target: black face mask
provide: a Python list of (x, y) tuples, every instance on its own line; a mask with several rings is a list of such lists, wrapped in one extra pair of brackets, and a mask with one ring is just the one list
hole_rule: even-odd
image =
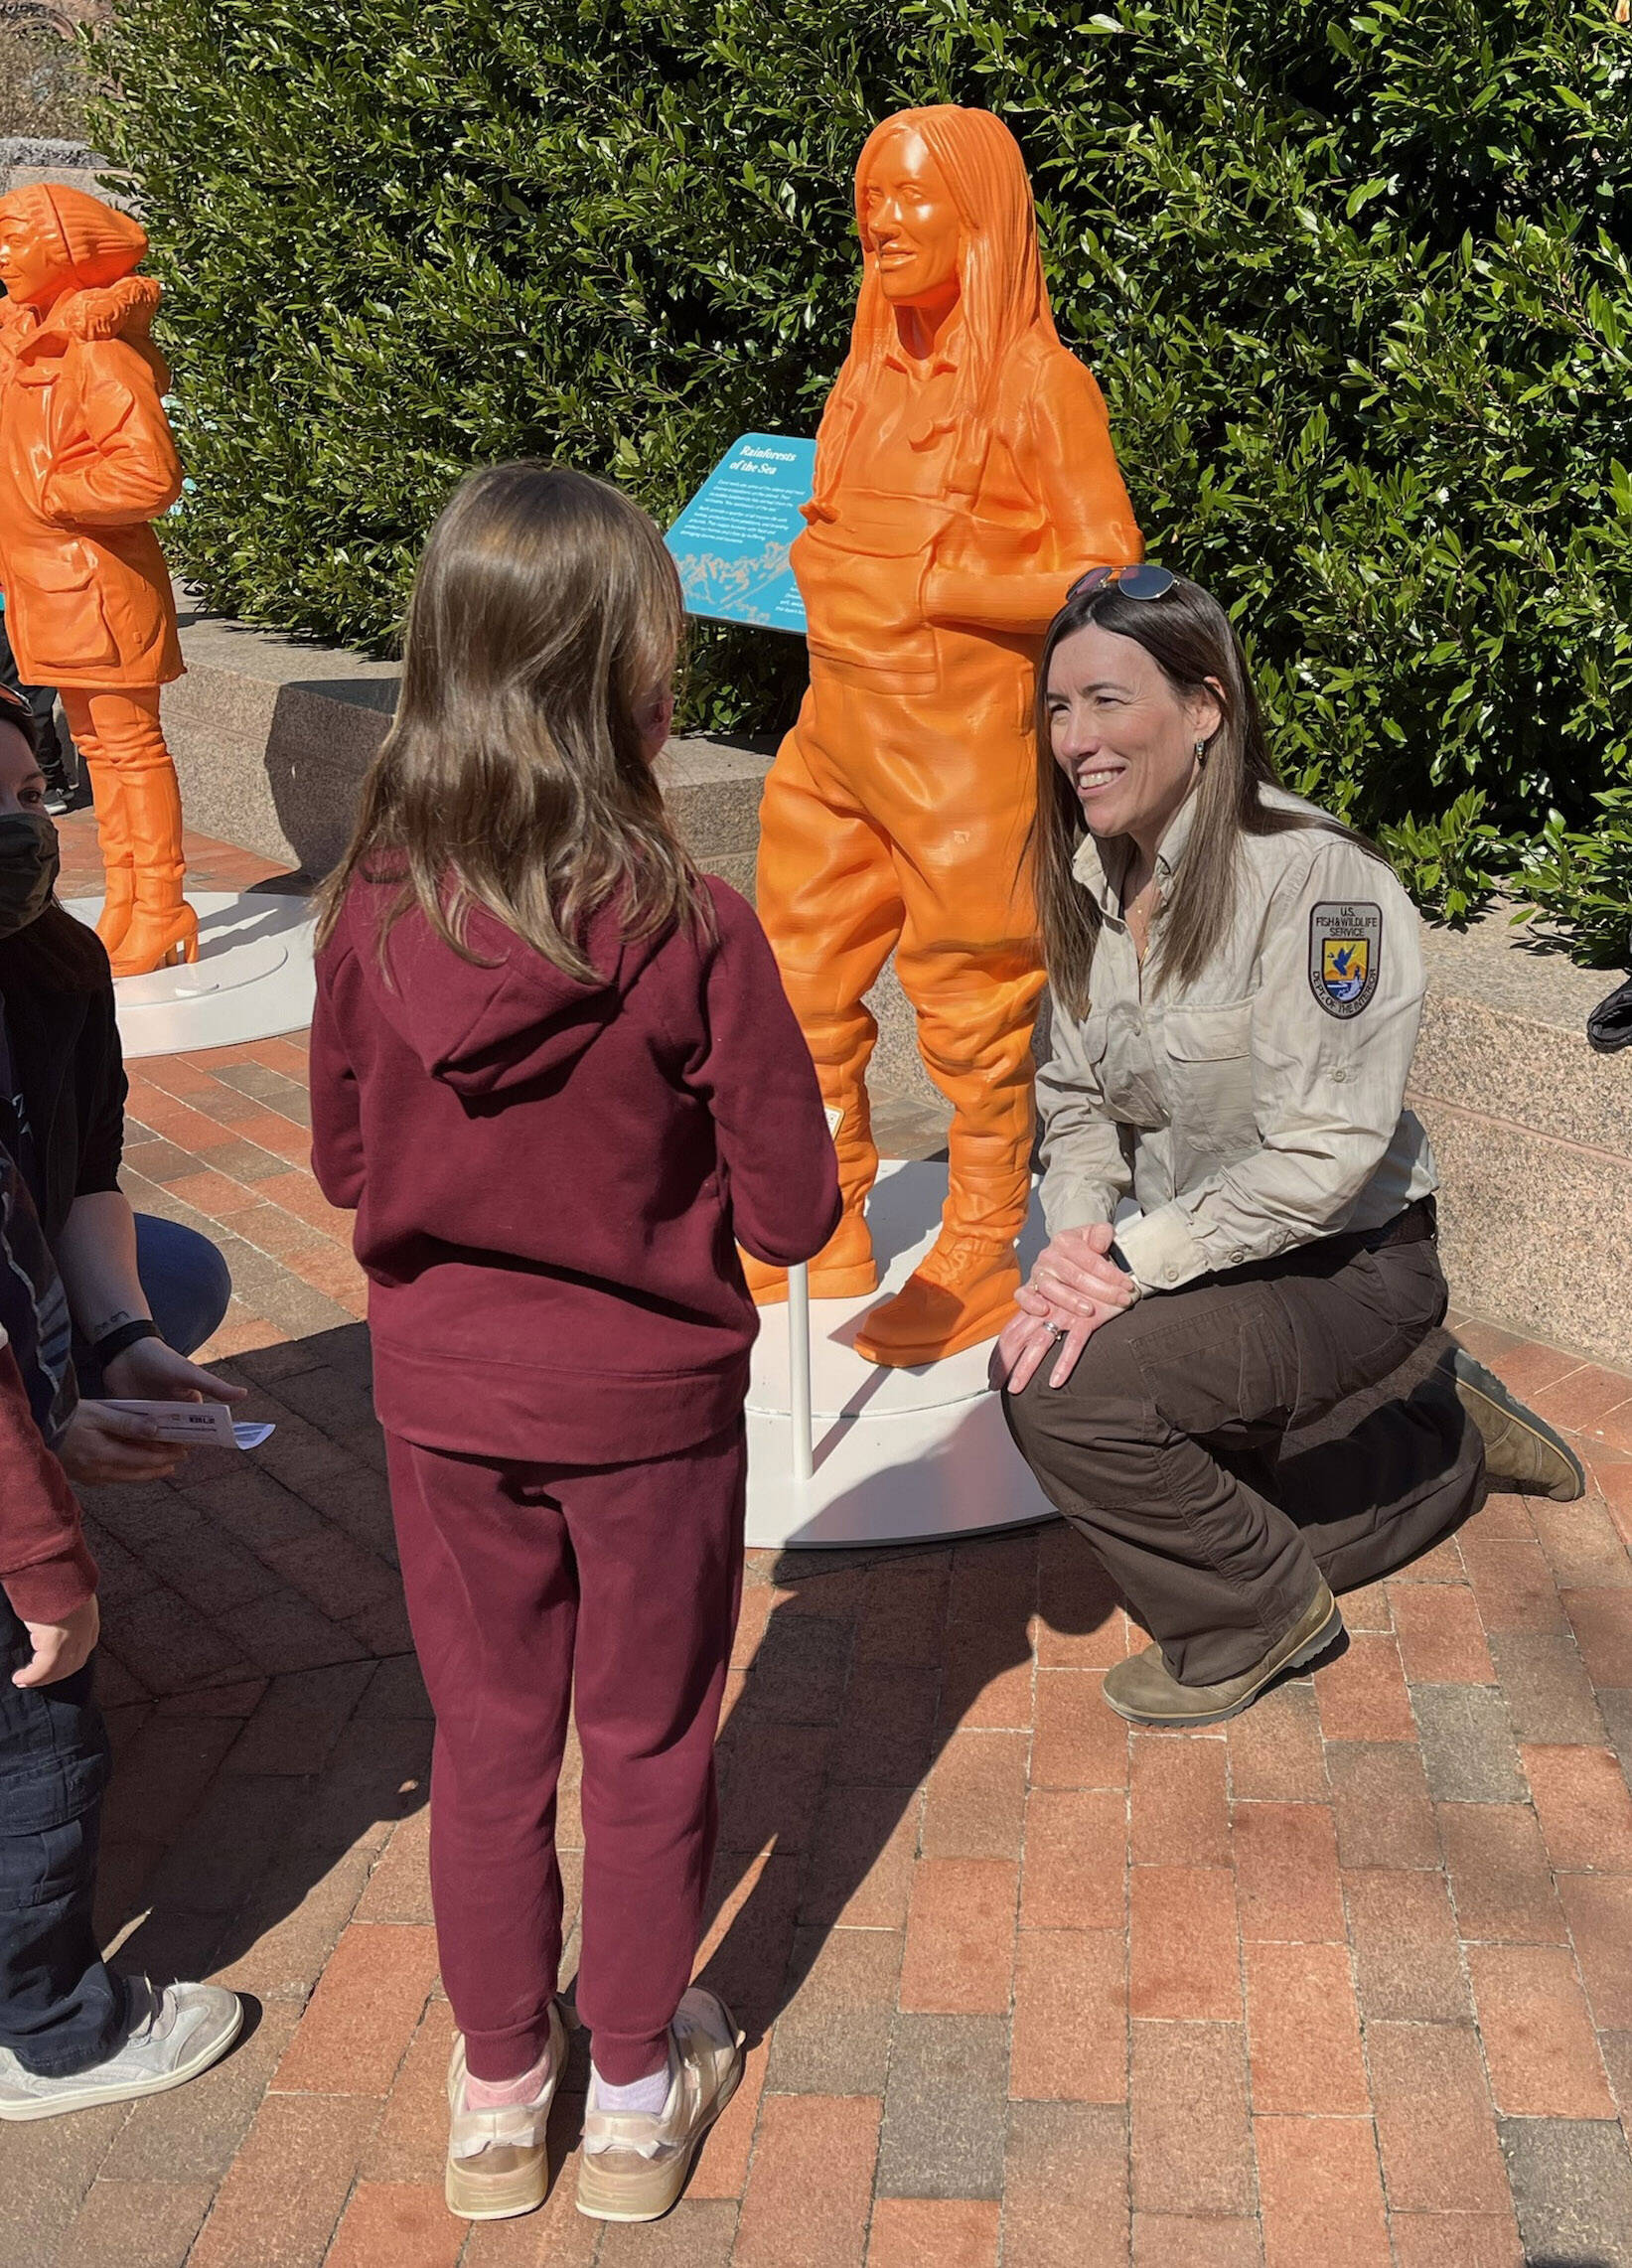
[(43, 813), (23, 812), (0, 815), (0, 941), (10, 938), (33, 923), (48, 906), (59, 874), (60, 854), (57, 832), (50, 817)]

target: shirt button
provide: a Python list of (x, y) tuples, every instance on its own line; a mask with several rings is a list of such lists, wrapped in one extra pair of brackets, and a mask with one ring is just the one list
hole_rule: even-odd
[(1249, 1256), (1244, 1249), (1236, 1249), (1231, 1256), (1232, 1262), (1238, 1265), (1245, 1264)]
[(1336, 1083), (1344, 1083), (1349, 1075), (1345, 1067), (1339, 1066), (1334, 1068), (1331, 1076)]

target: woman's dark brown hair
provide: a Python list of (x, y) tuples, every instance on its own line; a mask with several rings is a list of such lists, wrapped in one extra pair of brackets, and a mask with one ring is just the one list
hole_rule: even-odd
[(382, 956), (391, 924), (413, 905), (467, 961), (466, 914), (477, 904), (569, 975), (593, 979), (582, 945), (589, 918), (616, 899), (626, 937), (652, 935), (681, 920), (710, 926), (712, 905), (667, 815), (648, 756), (649, 706), (668, 688), (684, 622), (677, 573), (652, 521), (613, 488), (576, 471), (520, 461), (484, 470), (463, 482), (433, 528), (415, 581), (408, 618), (401, 691), (392, 725), (367, 777), (352, 844), (323, 889), (319, 942), (329, 937), (353, 877), (402, 883), (379, 933)]
[(1073, 863), (1088, 830), (1077, 794), (1053, 754), (1047, 704), (1050, 667), (1058, 645), (1090, 625), (1132, 641), (1150, 655), (1175, 692), (1187, 697), (1210, 690), (1224, 714), (1207, 743), (1187, 846), (1153, 930), (1153, 975), (1157, 982), (1192, 983), (1227, 934), (1237, 900), (1240, 838), (1323, 826), (1382, 855), (1337, 821), (1265, 804), (1262, 791), (1279, 785), (1264, 739), (1259, 706), (1239, 641), (1223, 608), (1199, 585), (1177, 576), (1171, 589), (1155, 599), (1131, 599), (1112, 584), (1071, 598), (1049, 628), (1037, 674), (1036, 721), (1038, 807), (1029, 850), (1046, 964), (1052, 986), (1069, 1013), (1080, 1018), (1089, 1010), (1091, 972), (1102, 920), (1099, 903), (1074, 875)]

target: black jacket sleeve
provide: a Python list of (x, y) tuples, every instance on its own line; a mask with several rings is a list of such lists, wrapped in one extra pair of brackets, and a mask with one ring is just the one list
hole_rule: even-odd
[(76, 1067), (79, 1107), (78, 1168), (73, 1191), (74, 1197), (117, 1189), (122, 1155), (125, 1102), (128, 1088), (116, 1024), (111, 983), (90, 997), (80, 1037)]

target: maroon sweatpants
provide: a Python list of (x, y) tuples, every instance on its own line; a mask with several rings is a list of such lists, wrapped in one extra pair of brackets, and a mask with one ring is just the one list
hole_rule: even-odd
[(592, 2033), (595, 2063), (611, 2084), (628, 2084), (658, 2068), (667, 2053), (667, 2028), (692, 1975), (717, 1829), (713, 1747), (741, 1593), (746, 1442), (741, 1422), (704, 1444), (650, 1462), (582, 1468), (492, 1462), (425, 1448), (387, 1434), (390, 1487), (410, 1622), (437, 1724), (431, 1785), (430, 1874), (443, 1981), (477, 2077), (499, 2080), (519, 2074), (543, 2053), (561, 1947), (562, 1891), (554, 1845), (557, 1781), (573, 1695), (582, 1749), (585, 1864), (577, 2007)]

